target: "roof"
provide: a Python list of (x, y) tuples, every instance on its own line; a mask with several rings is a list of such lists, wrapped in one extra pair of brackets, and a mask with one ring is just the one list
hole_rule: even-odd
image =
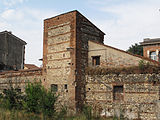
[(35, 66), (37, 65), (31, 64), (24, 64), (24, 67), (26, 67), (26, 69), (38, 69), (40, 67)]
[(63, 15), (75, 12), (81, 15), (90, 23), (97, 29), (104, 35), (106, 34), (102, 31), (90, 21), (77, 10), (72, 10), (74, 11), (71, 11), (64, 13), (61, 14), (50, 18), (45, 19), (44, 21), (58, 17)]
[(145, 38), (143, 42), (141, 42), (139, 43), (143, 46), (147, 45), (160, 44), (160, 38), (153, 38), (155, 39), (146, 38), (146, 40)]
[(134, 56), (142, 59), (145, 60), (149, 61), (155, 64), (160, 65), (160, 63), (156, 61), (149, 58), (138, 55), (130, 53), (131, 52), (127, 52), (123, 50), (116, 48), (115, 48), (111, 46), (106, 45), (101, 43), (97, 43), (99, 42), (88, 40), (90, 41), (100, 45), (102, 45), (109, 48), (114, 49), (121, 52)]
[(16, 71), (13, 70), (0, 72), (0, 76), (1, 75), (12, 73), (17, 73), (30, 72), (38, 71), (42, 71), (42, 68), (37, 68), (39, 69), (23, 69)]
[(20, 42), (25, 45), (27, 44), (25, 41), (14, 35), (13, 35), (11, 31), (3, 31), (1, 32), (0, 33), (1, 34), (6, 34), (10, 35), (15, 38)]

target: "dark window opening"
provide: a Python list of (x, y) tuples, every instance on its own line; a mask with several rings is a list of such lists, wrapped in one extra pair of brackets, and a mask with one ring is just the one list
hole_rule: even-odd
[(64, 86), (65, 89), (68, 89), (68, 87), (66, 83)]
[(58, 85), (56, 84), (51, 84), (51, 91), (53, 92), (57, 92), (58, 90)]
[(4, 70), (5, 65), (4, 64), (0, 64), (0, 70)]
[(122, 101), (123, 99), (123, 86), (114, 86), (113, 89), (113, 100), (116, 101)]
[(100, 65), (100, 56), (92, 56), (92, 65), (95, 66)]

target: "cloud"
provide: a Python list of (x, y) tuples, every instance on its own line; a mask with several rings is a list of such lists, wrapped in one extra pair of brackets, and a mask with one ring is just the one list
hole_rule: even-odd
[(147, 0), (142, 0), (134, 2), (126, 2), (128, 3), (123, 2), (116, 4), (107, 5), (107, 0), (102, 0), (104, 1), (100, 4), (104, 4), (101, 6), (97, 6), (93, 3), (97, 8), (100, 12), (103, 12), (104, 16), (111, 15), (113, 15), (111, 17), (107, 17), (102, 20), (99, 18), (95, 21), (94, 22), (106, 33), (105, 42), (106, 43), (115, 47), (117, 47), (125, 50), (126, 49), (132, 44), (141, 42), (144, 38), (148, 37), (152, 38), (156, 37), (160, 37), (160, 27), (159, 29), (160, 23), (160, 14), (159, 9), (160, 1), (156, 0), (155, 1)]
[(14, 9), (7, 9), (0, 13), (0, 31), (9, 30), (7, 31), (12, 31), (13, 34), (26, 41), (27, 42), (25, 55), (26, 53), (26, 60), (25, 58), (26, 63), (33, 63), (37, 65), (39, 65), (42, 63), (37, 60), (41, 58), (42, 58), (43, 50), (43, 28), (43, 20), (46, 18), (54, 16), (58, 13), (53, 10), (45, 10), (45, 11), (37, 9), (27, 8), (16, 8)]
[(2, 3), (6, 6), (10, 7), (18, 3), (22, 3), (26, 1), (27, 0), (2, 0)]

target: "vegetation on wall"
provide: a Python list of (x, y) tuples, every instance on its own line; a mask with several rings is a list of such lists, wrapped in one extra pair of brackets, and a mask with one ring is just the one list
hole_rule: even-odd
[(128, 52), (138, 55), (144, 56), (143, 55), (143, 47), (140, 45), (136, 43), (133, 45), (131, 45), (127, 51)]
[(139, 74), (154, 73), (160, 73), (160, 68), (159, 66), (151, 65), (151, 64), (147, 62), (147, 63), (142, 60), (138, 62), (140, 63), (139, 64), (138, 66), (124, 67), (95, 67), (97, 68), (93, 67), (87, 67), (86, 70), (86, 74), (89, 75), (100, 75), (115, 74)]

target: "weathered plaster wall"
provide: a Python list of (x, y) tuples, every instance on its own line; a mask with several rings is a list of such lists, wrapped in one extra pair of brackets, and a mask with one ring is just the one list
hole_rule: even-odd
[[(111, 116), (123, 114), (126, 117), (133, 119), (139, 118), (147, 120), (152, 120), (156, 119), (157, 114), (155, 110), (156, 110), (158, 106), (156, 102), (160, 99), (160, 83), (159, 78), (160, 80), (160, 74), (128, 74), (130, 75), (124, 74), (117, 75), (115, 74), (111, 74), (109, 75), (103, 75), (93, 76), (87, 75), (86, 78), (86, 84), (87, 82), (86, 89), (86, 99), (87, 103), (91, 104), (96, 110), (100, 112), (101, 115)], [(123, 100), (117, 101), (113, 99), (113, 92), (114, 86), (123, 86)]]
[(147, 60), (140, 58), (142, 57), (139, 57), (129, 54), (125, 52), (109, 46), (95, 43), (96, 42), (89, 41), (89, 45), (88, 58), (88, 62), (89, 66), (92, 66), (92, 56), (100, 56), (100, 66), (107, 67), (105, 66), (110, 67), (125, 67), (134, 66), (138, 66), (140, 60), (143, 60), (147, 62), (152, 62)]
[[(14, 67), (15, 65), (16, 69), (23, 69), (24, 64), (24, 60), (25, 46), (24, 46), (26, 43), (15, 36), (9, 32), (5, 31), (0, 33), (0, 42), (1, 40), (0, 47), (0, 64), (4, 65), (6, 66), (2, 69), (5, 70), (5, 69), (8, 70), (13, 69), (13, 65)], [(1, 71), (1, 67), (0, 69)]]
[(40, 69), (34, 69), (32, 70), (26, 70), (16, 71), (12, 71), (4, 72), (0, 73), (0, 91), (1, 93), (4, 89), (8, 89), (9, 88), (11, 84), (15, 87), (19, 87), (23, 93), (25, 89), (25, 87), (29, 82), (31, 83), (36, 82), (40, 82), (42, 79), (42, 70)]

